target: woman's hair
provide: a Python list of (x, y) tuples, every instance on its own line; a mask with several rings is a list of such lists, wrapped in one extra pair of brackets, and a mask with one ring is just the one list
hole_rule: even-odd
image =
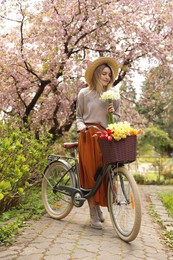
[(109, 85), (107, 87), (108, 90), (111, 86), (112, 87), (114, 79), (114, 74), (112, 69), (107, 64), (103, 64), (99, 66), (95, 69), (89, 88), (90, 86), (90, 89), (95, 90), (98, 92), (99, 92), (103, 91), (103, 87), (100, 81), (100, 77), (102, 72), (104, 68), (108, 67), (111, 71), (111, 79)]

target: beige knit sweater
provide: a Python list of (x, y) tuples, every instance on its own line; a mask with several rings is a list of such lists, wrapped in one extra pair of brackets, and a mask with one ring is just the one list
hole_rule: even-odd
[[(77, 102), (76, 120), (77, 124), (77, 130), (79, 131), (84, 127), (86, 123), (92, 123), (99, 124), (106, 129), (107, 125), (108, 104), (108, 102), (106, 101), (101, 101), (100, 98), (100, 94), (93, 90), (90, 90), (89, 87), (85, 87), (87, 88), (82, 88), (79, 92)], [(119, 100), (115, 100), (114, 99), (113, 104), (115, 111), (114, 116), (116, 122), (120, 116), (119, 112), (119, 108), (120, 102)]]

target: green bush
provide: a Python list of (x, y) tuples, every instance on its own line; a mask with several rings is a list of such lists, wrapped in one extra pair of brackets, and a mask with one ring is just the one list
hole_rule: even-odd
[(4, 212), (0, 215), (0, 246), (4, 244), (11, 244), (15, 241), (16, 235), (21, 233), (22, 231), (22, 227), (27, 225), (30, 224), (26, 221), (30, 219), (37, 220), (45, 213), (45, 211), (41, 198), (41, 188), (40, 184), (36, 184), (38, 185), (33, 185), (26, 191), (24, 196), (21, 199), (20, 204), (12, 208), (8, 211)]
[(144, 176), (139, 174), (135, 174), (134, 176), (135, 180), (138, 184), (144, 184), (145, 182), (145, 177)]
[(153, 185), (160, 184), (158, 185), (165, 184), (165, 181), (163, 177), (162, 176), (159, 180), (157, 174), (152, 173), (148, 172), (145, 176), (143, 175), (138, 174), (134, 174), (135, 182), (136, 180), (137, 184), (146, 185)]
[(17, 204), (27, 188), (32, 182), (41, 179), (41, 173), (46, 163), (46, 153), (47, 141), (44, 137), (37, 140), (32, 132), (25, 129), (19, 129), (18, 127), (12, 126), (8, 124), (3, 124), (0, 120), (0, 212), (3, 212), (9, 209), (13, 206)]
[(173, 140), (168, 136), (167, 132), (164, 131), (158, 127), (154, 126), (148, 126), (150, 127), (146, 128), (140, 138), (139, 145), (139, 146), (144, 148), (147, 145), (153, 146), (155, 149), (155, 150), (157, 153), (166, 154), (168, 155), (173, 148)]
[(169, 180), (173, 179), (173, 162), (172, 158), (170, 159), (165, 163), (164, 164), (162, 167), (162, 171), (161, 173), (164, 177), (166, 180)]

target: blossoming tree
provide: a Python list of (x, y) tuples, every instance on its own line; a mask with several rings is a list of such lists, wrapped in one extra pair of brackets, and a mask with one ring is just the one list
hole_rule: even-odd
[[(171, 62), (172, 44), (172, 11), (173, 4), (172, 0), (163, 1), (163, 0), (144, 1), (132, 0), (107, 1), (103, 0), (98, 1), (94, 0), (64, 0), (60, 1), (52, 0), (26, 1), (2, 0), (0, 13), (1, 25), (0, 50), (1, 54), (0, 67), (0, 109), (7, 116), (16, 116), (20, 119), (18, 123), (24, 124), (38, 132), (43, 131), (52, 133), (55, 138), (63, 133), (63, 131), (68, 131), (75, 119), (75, 111), (76, 97), (80, 88), (85, 86), (83, 74), (89, 60), (101, 55), (111, 56), (118, 60), (120, 67), (119, 74), (116, 80), (115, 85), (132, 77), (132, 72), (137, 71), (144, 73), (139, 65), (142, 59), (146, 57), (148, 61), (155, 61), (159, 64), (167, 64)], [(121, 97), (125, 106), (127, 102), (136, 102), (128, 99), (128, 95), (122, 92)], [(3, 28), (7, 21), (11, 21), (12, 28)], [(131, 105), (130, 116), (134, 119)]]
[(144, 115), (148, 122), (159, 127), (167, 133), (172, 140), (173, 138), (173, 77), (172, 70), (171, 66), (167, 67), (165, 66), (159, 66), (150, 70), (146, 78), (145, 83), (142, 88), (141, 96), (138, 102), (138, 109), (140, 113)]

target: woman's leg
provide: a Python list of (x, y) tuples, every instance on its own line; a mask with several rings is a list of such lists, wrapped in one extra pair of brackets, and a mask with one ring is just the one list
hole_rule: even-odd
[(92, 197), (88, 199), (89, 208), (90, 212), (90, 217), (91, 227), (97, 229), (102, 229), (102, 223), (101, 225), (100, 219), (98, 213), (97, 206), (95, 202), (94, 197)]

